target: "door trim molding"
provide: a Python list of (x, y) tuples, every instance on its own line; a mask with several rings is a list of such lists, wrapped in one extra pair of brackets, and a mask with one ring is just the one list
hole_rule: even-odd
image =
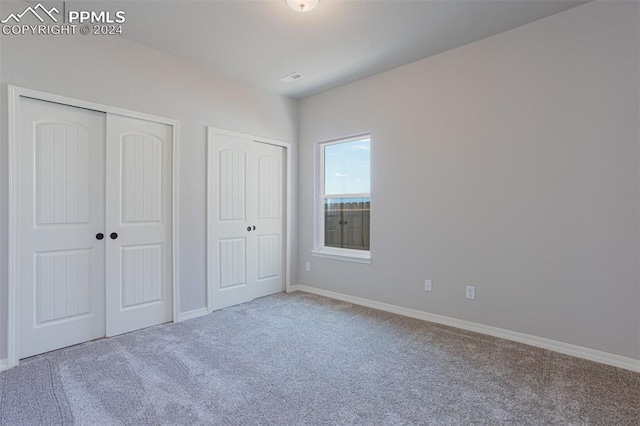
[(246, 139), (249, 139), (254, 142), (263, 143), (279, 146), (285, 149), (286, 168), (285, 169), (286, 174), (285, 181), (286, 186), (284, 194), (285, 198), (285, 286), (285, 291), (290, 293), (291, 289), (290, 276), (291, 278), (291, 250), (292, 228), (292, 147), (291, 143), (233, 131), (207, 126), (207, 219), (206, 224), (207, 228), (206, 239), (206, 276), (207, 284), (206, 307), (208, 312), (212, 312), (213, 306), (213, 266), (209, 255), (212, 250), (211, 246), (214, 240), (214, 224), (212, 213), (215, 209), (214, 203), (215, 201), (212, 183), (213, 175), (214, 154), (213, 145), (213, 135), (217, 134)]
[(8, 252), (8, 310), (7, 333), (7, 363), (9, 368), (19, 365), (19, 334), (20, 302), (19, 279), (20, 243), (19, 186), (20, 98), (28, 98), (96, 111), (166, 124), (172, 126), (173, 143), (172, 148), (172, 225), (173, 301), (173, 322), (179, 322), (179, 275), (179, 208), (179, 148), (179, 121), (173, 119), (111, 106), (16, 86), (8, 85), (8, 155), (9, 159), (8, 176), (9, 183), (8, 236), (9, 243)]

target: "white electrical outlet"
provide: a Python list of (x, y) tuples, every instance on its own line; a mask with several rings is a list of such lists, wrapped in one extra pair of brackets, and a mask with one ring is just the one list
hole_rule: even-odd
[(305, 267), (306, 272), (310, 272), (311, 270), (311, 266), (310, 262), (306, 262)]
[(424, 284), (424, 290), (428, 292), (432, 291), (432, 281), (428, 279), (425, 279)]
[(474, 300), (475, 298), (475, 287), (473, 286), (466, 286), (466, 298), (469, 299)]

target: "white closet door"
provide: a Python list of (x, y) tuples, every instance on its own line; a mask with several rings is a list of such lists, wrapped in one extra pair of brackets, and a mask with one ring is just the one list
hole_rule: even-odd
[(211, 228), (209, 247), (211, 302), (212, 309), (218, 309), (250, 301), (257, 297), (284, 291), (284, 249), (283, 226), (284, 196), (283, 185), (284, 179), (283, 148), (256, 142), (244, 137), (213, 133), (210, 136), (210, 187), (211, 207), (213, 211), (209, 211)]
[(97, 239), (98, 234), (104, 232), (104, 149), (105, 115), (101, 113), (22, 97), (20, 104), (20, 198), (19, 202), (20, 220), (20, 358), (26, 357), (101, 337), (105, 334), (104, 305), (104, 248), (106, 240)]
[(172, 257), (171, 225), (172, 221), (171, 178), (172, 127), (165, 124), (109, 114), (107, 118), (106, 203), (106, 261), (107, 335), (111, 336), (166, 322), (172, 321)]
[(212, 222), (214, 227), (215, 239), (210, 241), (208, 254), (212, 263), (209, 279), (213, 281), (212, 308), (217, 309), (246, 302), (253, 299), (252, 291), (248, 281), (248, 239), (250, 235), (248, 218), (247, 174), (248, 158), (251, 154), (251, 140), (219, 134), (213, 134), (213, 154), (210, 165), (211, 189), (214, 195), (214, 211), (209, 212), (214, 218)]
[(252, 227), (252, 231), (249, 241), (250, 252), (249, 259), (254, 262), (249, 269), (251, 283), (255, 283), (252, 293), (254, 298), (261, 297), (280, 292), (285, 291), (284, 264), (284, 244), (285, 240), (284, 231), (284, 148), (264, 143), (252, 142), (253, 154), (250, 158), (249, 179), (251, 183), (249, 193), (249, 221)]

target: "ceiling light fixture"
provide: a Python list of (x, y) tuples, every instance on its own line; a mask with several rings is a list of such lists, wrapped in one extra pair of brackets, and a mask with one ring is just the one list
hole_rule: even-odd
[(287, 0), (288, 5), (294, 10), (298, 12), (308, 12), (314, 9), (318, 4), (320, 0)]

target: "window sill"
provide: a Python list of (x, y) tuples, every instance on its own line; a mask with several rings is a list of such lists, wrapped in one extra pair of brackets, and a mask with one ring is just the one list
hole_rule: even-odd
[(324, 248), (311, 251), (312, 256), (329, 259), (365, 264), (371, 264), (371, 256), (369, 251), (365, 251), (345, 249), (336, 249)]

